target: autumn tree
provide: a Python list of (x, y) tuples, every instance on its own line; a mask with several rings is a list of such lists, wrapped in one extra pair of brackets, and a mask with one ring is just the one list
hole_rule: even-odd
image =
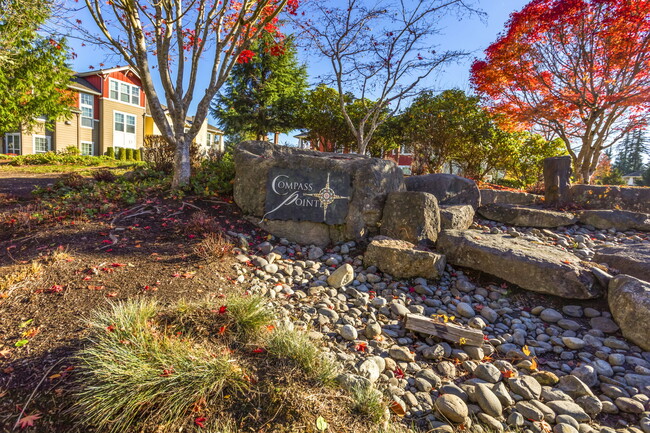
[[(190, 147), (208, 114), (211, 101), (225, 83), (235, 65), (249, 61), (256, 55), (248, 47), (266, 31), (281, 45), (282, 36), (277, 27), (278, 15), (286, 8), (289, 13), (295, 13), (299, 0), (252, 0), (230, 1), (206, 0), (85, 0), (86, 6), (101, 33), (96, 36), (89, 34), (81, 22), (76, 22), (77, 30), (94, 42), (115, 52), (139, 74), (152, 117), (158, 128), (175, 150), (173, 187), (186, 186), (190, 177)], [(191, 128), (185, 131), (185, 120), (196, 96), (198, 100)], [(161, 84), (161, 89), (154, 85), (154, 74)], [(199, 89), (199, 82), (206, 84)]]
[(265, 140), (269, 132), (278, 133), (286, 133), (299, 127), (298, 111), (303, 103), (308, 85), (306, 67), (298, 63), (295, 46), (291, 37), (287, 38), (282, 47), (278, 46), (272, 35), (265, 34), (251, 44), (250, 49), (256, 55), (249, 61), (235, 65), (222, 93), (218, 94), (212, 106), (212, 113), (218, 120), (221, 126), (227, 134), (248, 132), (259, 140)]
[(70, 108), (74, 101), (71, 94), (66, 91), (73, 73), (67, 64), (68, 56), (64, 39), (57, 40), (39, 34), (39, 29), (46, 21), (51, 13), (51, 3), (47, 1), (39, 2), (20, 0), (0, 0), (0, 133), (15, 131), (22, 129), (31, 130), (37, 123), (36, 117), (44, 116), (50, 122), (70, 115)]
[(546, 134), (561, 138), (573, 160), (575, 176), (579, 182), (588, 182), (598, 162), (599, 155), (629, 132), (647, 124), (650, 114), (650, 5), (647, 0), (533, 0), (519, 12), (512, 14), (504, 34), (485, 51), (485, 60), (477, 60), (472, 66), (471, 79), (475, 89), (490, 99), (495, 111), (504, 114), (510, 122), (509, 127), (534, 126)]
[[(324, 2), (313, 2), (313, 9), (307, 14), (308, 20), (302, 24), (318, 53), (328, 60), (330, 71), (325, 81), (335, 86), (339, 96), (339, 103), (344, 120), (355, 138), (358, 153), (365, 154), (374, 134), (383, 122), (399, 112), (403, 100), (413, 97), (420, 91), (420, 84), (442, 66), (461, 57), (463, 53), (455, 51), (436, 52), (431, 46), (431, 36), (440, 32), (438, 22), (445, 14), (471, 11), (468, 0), (426, 0), (386, 2), (375, 2), (370, 6), (360, 0), (346, 0), (340, 8)], [(354, 120), (345, 99), (347, 94), (353, 94), (361, 102), (364, 115)]]

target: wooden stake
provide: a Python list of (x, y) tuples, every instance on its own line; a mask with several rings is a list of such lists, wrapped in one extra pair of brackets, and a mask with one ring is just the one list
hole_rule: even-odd
[(481, 346), (484, 342), (484, 336), (482, 331), (451, 323), (445, 323), (434, 319), (419, 315), (413, 314), (407, 314), (404, 325), (406, 329), (430, 335), (456, 343), (474, 346)]

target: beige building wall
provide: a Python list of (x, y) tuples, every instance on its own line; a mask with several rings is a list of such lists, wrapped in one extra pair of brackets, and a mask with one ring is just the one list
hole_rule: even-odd
[(99, 154), (102, 155), (106, 152), (107, 147), (114, 147), (114, 112), (119, 112), (134, 115), (136, 119), (135, 138), (136, 148), (140, 148), (143, 144), (144, 128), (144, 118), (145, 108), (128, 104), (106, 98), (100, 100), (100, 145)]
[(34, 144), (34, 136), (44, 136), (49, 137), (50, 143), (50, 150), (54, 150), (54, 132), (51, 130), (46, 130), (45, 123), (39, 121), (35, 127), (29, 132), (25, 130), (21, 131), (21, 151), (22, 155), (30, 154), (35, 153)]

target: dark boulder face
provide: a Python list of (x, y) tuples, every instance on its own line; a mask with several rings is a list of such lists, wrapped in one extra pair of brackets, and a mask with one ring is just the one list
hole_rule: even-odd
[(436, 198), (430, 193), (405, 191), (389, 193), (384, 207), (380, 231), (382, 235), (397, 239), (405, 240), (414, 244), (434, 244), (440, 230), (440, 213)]
[(405, 190), (402, 172), (393, 161), (350, 154), (337, 154), (297, 149), (259, 141), (247, 141), (239, 144), (234, 153), (235, 168), (234, 199), (245, 215), (273, 234), (299, 243), (323, 245), (333, 242), (362, 239), (369, 235), (378, 233), (384, 204), (388, 193)]
[(439, 206), (462, 205), (470, 205), (476, 210), (480, 205), (480, 192), (476, 184), (473, 180), (450, 174), (437, 173), (418, 176), (412, 176), (405, 179), (407, 191), (414, 191), (427, 192), (432, 194), (437, 198)]

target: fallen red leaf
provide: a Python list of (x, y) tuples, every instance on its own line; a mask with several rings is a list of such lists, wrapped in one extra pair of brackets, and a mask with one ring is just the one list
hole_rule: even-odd
[(225, 314), (227, 310), (227, 306), (226, 305), (222, 305), (219, 309), (218, 314)]
[(224, 325), (219, 328), (218, 334), (221, 335), (225, 334), (227, 327)]
[(205, 422), (207, 418), (205, 417), (197, 417), (194, 421), (195, 425), (196, 425), (201, 428), (205, 428), (204, 423)]
[(28, 427), (33, 427), (35, 421), (41, 418), (41, 415), (37, 413), (31, 415), (27, 415), (21, 418), (18, 423), (18, 424), (22, 430)]
[(116, 297), (118, 294), (118, 292), (110, 292), (106, 294), (106, 297)]
[(396, 367), (394, 371), (394, 374), (397, 379), (401, 379), (405, 376), (403, 371), (400, 367)]
[(251, 351), (256, 354), (260, 354), (265, 352), (265, 349), (263, 348), (256, 348)]

